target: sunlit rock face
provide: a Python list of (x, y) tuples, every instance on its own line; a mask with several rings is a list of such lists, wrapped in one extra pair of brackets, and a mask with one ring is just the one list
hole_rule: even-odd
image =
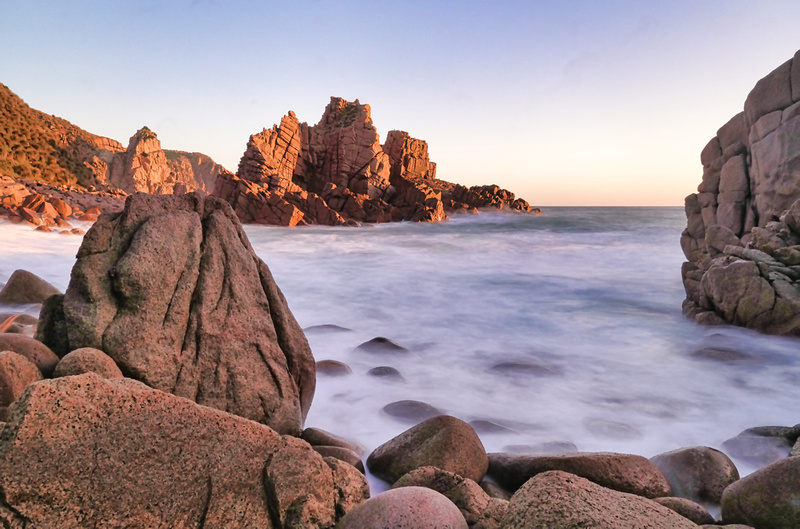
[(683, 265), (682, 276), (687, 295), (683, 311), (703, 323), (730, 323), (774, 334), (800, 335), (800, 192), (800, 57), (799, 53), (757, 82), (745, 100), (744, 110), (723, 125), (702, 151), (703, 176), (697, 192), (686, 197), (687, 227), (681, 235), (681, 246), (688, 261)]
[(306, 224), (332, 225), (385, 222), (404, 220), (434, 222), (448, 219), (447, 212), (462, 211), (481, 207), (508, 208), (527, 212), (531, 210), (527, 202), (496, 186), (466, 188), (436, 179), (436, 164), (430, 161), (427, 142), (412, 137), (405, 131), (390, 130), (383, 146), (372, 120), (370, 105), (332, 97), (317, 125), (300, 122), (291, 110), (278, 124), (251, 136), (236, 175), (222, 171), (217, 180), (214, 195), (229, 201), (244, 222), (291, 226)]

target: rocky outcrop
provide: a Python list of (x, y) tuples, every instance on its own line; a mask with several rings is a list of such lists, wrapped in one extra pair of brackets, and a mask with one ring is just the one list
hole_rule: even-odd
[(800, 335), (800, 201), (800, 81), (800, 58), (799, 53), (759, 81), (747, 97), (743, 110), (722, 127), (702, 151), (703, 177), (697, 192), (686, 197), (687, 226), (681, 237), (681, 245), (687, 260), (681, 269), (687, 297), (683, 307), (685, 313), (703, 323), (730, 323), (774, 334)]
[(127, 149), (110, 154), (102, 153), (94, 157), (90, 164), (99, 185), (104, 188), (119, 189), (126, 193), (145, 192), (153, 194), (180, 194), (197, 190), (211, 192), (217, 177), (225, 169), (203, 154), (163, 150), (156, 134), (145, 126), (130, 138)]
[(280, 435), (266, 426), (159, 391), (127, 378), (109, 380), (92, 373), (33, 383), (13, 406), (0, 440), (0, 519), (4, 527), (57, 527), (61, 528), (108, 527), (199, 527), (330, 528), (354, 506), (368, 498), (365, 478), (358, 472), (334, 461), (325, 460), (300, 439)]
[(54, 298), (41, 313), (38, 338), (55, 348), (59, 356), (81, 347), (99, 348), (112, 358), (125, 375), (155, 388), (268, 425), (281, 433), (299, 434), (313, 396), (315, 383), (314, 360), (304, 335), (293, 317), (266, 264), (255, 255), (236, 216), (226, 202), (197, 194), (159, 196), (140, 193), (129, 196), (122, 214), (102, 216), (85, 235), (64, 299)]
[(145, 126), (131, 138), (127, 149), (117, 141), (89, 133), (63, 119), (32, 109), (6, 87), (0, 84), (0, 176), (6, 176), (14, 180), (30, 180), (61, 187), (73, 187), (82, 192), (93, 191), (170, 193), (200, 190), (211, 192), (222, 167), (203, 154), (164, 150), (153, 132)]
[(438, 221), (448, 219), (447, 213), (487, 207), (499, 209), (506, 207), (520, 211), (530, 211), (530, 205), (496, 186), (476, 187), (453, 193), (454, 185), (436, 179), (436, 164), (430, 161), (427, 142), (412, 137), (406, 132), (394, 130), (388, 133), (385, 144), (381, 145), (369, 106), (333, 97), (317, 125), (302, 124), (291, 110), (275, 127), (251, 136), (236, 175), (221, 172), (213, 194), (230, 202), (243, 221), (279, 225), (370, 223), (404, 220), (419, 221)]

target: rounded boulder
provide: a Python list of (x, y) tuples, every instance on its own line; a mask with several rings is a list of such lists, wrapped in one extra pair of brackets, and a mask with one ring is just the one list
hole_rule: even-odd
[(32, 362), (25, 357), (12, 351), (0, 351), (0, 406), (6, 407), (16, 400), (19, 396), (29, 384), (43, 379), (41, 372)]
[(43, 302), (49, 296), (60, 293), (54, 286), (38, 276), (25, 270), (18, 269), (14, 271), (4, 287), (0, 291), (0, 303), (5, 304), (16, 304), (39, 303)]
[(433, 466), (459, 475), (477, 482), (481, 481), (488, 468), (488, 456), (478, 436), (469, 424), (452, 416), (442, 415), (427, 420), (409, 429), (375, 449), (367, 459), (367, 466), (374, 475), (391, 483), (412, 470), (425, 466)]
[(537, 527), (552, 529), (572, 529), (578, 527), (603, 527), (619, 529), (687, 529), (697, 527), (695, 523), (675, 512), (651, 500), (634, 495), (620, 492), (598, 485), (584, 478), (562, 471), (549, 471), (537, 475), (526, 482), (511, 498), (501, 529), (526, 529)]
[(76, 375), (93, 372), (106, 379), (123, 378), (123, 374), (112, 358), (99, 349), (86, 347), (77, 349), (69, 353), (62, 358), (57, 365), (53, 373), (53, 378)]
[(650, 461), (663, 473), (670, 485), (674, 496), (685, 498), (698, 502), (708, 502), (719, 504), (724, 490), (729, 485), (739, 479), (739, 474), (737, 468), (727, 455), (718, 450), (709, 447), (698, 446), (674, 450), (654, 456)]
[(337, 525), (335, 529), (359, 529), (389, 527), (396, 529), (468, 529), (466, 521), (457, 507), (443, 495), (433, 490), (422, 487), (403, 487), (385, 492), (372, 498), (351, 510)]
[(745, 477), (727, 487), (722, 496), (722, 518), (724, 523), (729, 524), (735, 523), (774, 529), (797, 528), (800, 517), (800, 502), (798, 502), (798, 490), (800, 490), (800, 457), (791, 457), (772, 464)]
[(59, 360), (58, 356), (48, 347), (39, 341), (22, 334), (16, 334), (4, 333), (0, 335), (0, 350), (12, 351), (23, 356), (33, 363), (41, 372), (45, 377), (49, 377), (52, 373)]

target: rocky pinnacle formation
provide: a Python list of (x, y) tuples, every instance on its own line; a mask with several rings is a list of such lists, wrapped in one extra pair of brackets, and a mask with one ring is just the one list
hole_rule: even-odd
[(255, 254), (230, 206), (222, 200), (193, 194), (165, 196), (138, 193), (127, 198), (123, 213), (101, 216), (85, 236), (65, 296), (49, 298), (41, 315), (38, 337), (61, 356), (77, 348), (94, 347), (109, 355), (127, 377), (137, 379), (156, 389), (268, 425), (280, 433), (299, 434), (316, 388), (314, 360), (304, 335), (290, 311), (266, 264)]
[(520, 211), (531, 211), (527, 202), (496, 186), (484, 186), (469, 189), (435, 179), (436, 164), (429, 160), (427, 143), (401, 131), (389, 131), (385, 144), (381, 145), (368, 105), (332, 97), (318, 124), (313, 126), (300, 122), (292, 111), (281, 119), (280, 124), (251, 136), (236, 175), (224, 172), (218, 177), (214, 194), (230, 202), (242, 221), (290, 226), (301, 224), (339, 225), (347, 223), (400, 221), (437, 221), (447, 219), (447, 212), (480, 207), (511, 208)]
[(758, 82), (747, 97), (743, 111), (722, 126), (702, 151), (703, 177), (697, 192), (686, 197), (687, 226), (681, 237), (681, 246), (688, 261), (683, 265), (682, 276), (687, 296), (683, 311), (703, 323), (730, 323), (774, 334), (800, 335), (800, 51)]

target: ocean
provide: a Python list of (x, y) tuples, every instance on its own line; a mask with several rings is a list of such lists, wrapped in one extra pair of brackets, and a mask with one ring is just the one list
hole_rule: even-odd
[[(398, 401), (418, 401), (475, 424), (487, 451), (522, 451), (543, 443), (573, 443), (580, 451), (614, 451), (650, 456), (677, 448), (698, 445), (717, 447), (744, 429), (760, 425), (795, 425), (800, 419), (794, 408), (800, 400), (800, 340), (763, 335), (732, 327), (701, 327), (682, 316), (681, 253), (678, 237), (686, 223), (682, 208), (552, 208), (544, 208), (545, 216), (492, 213), (455, 216), (448, 222), (433, 224), (397, 223), (358, 228), (246, 226), (246, 231), (256, 252), (269, 265), (297, 320), (304, 327), (316, 359), (345, 362), (353, 372), (344, 376), (318, 374), (316, 394), (306, 423), (354, 440), (371, 450), (414, 424), (383, 409)], [(32, 271), (64, 291), (81, 237), (45, 234), (5, 222), (0, 225), (0, 284), (18, 267)], [(357, 346), (379, 336), (403, 347), (390, 352), (367, 352)], [(722, 361), (693, 353), (711, 347), (739, 351), (738, 359)], [(367, 372), (382, 365), (396, 369), (401, 377), (375, 377)], [(754, 469), (736, 460), (743, 475)]]

